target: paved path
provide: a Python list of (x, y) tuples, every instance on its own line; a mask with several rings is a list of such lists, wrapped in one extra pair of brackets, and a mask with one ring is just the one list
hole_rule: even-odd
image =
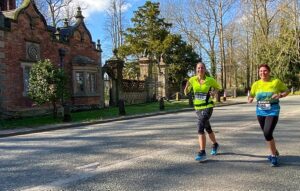
[(0, 174), (1, 190), (62, 190), (66, 191), (81, 190), (129, 191), (176, 190), (261, 190), (299, 190), (300, 164), (300, 152), (299, 131), (300, 101), (299, 96), (291, 96), (282, 100), (282, 112), (275, 133), (278, 148), (281, 154), (279, 168), (271, 168), (265, 157), (268, 153), (254, 113), (255, 104), (241, 104), (215, 108), (211, 122), (221, 147), (219, 155), (210, 158), (204, 163), (195, 162), (194, 158), (197, 148), (195, 124), (195, 113), (191, 111), (149, 117), (76, 127), (71, 129), (64, 129), (39, 133), (8, 137), (0, 139)]

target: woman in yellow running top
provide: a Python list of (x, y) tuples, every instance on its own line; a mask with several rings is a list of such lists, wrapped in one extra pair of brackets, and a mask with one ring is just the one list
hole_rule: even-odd
[(218, 83), (217, 83), (215, 79), (206, 75), (206, 67), (202, 62), (198, 62), (196, 66), (196, 71), (197, 75), (192, 77), (188, 80), (183, 93), (188, 94), (193, 88), (194, 96), (194, 108), (195, 108), (198, 120), (197, 124), (198, 132), (198, 138), (200, 150), (199, 151), (195, 158), (196, 161), (203, 161), (206, 157), (205, 146), (206, 148), (206, 136), (204, 130), (205, 129), (208, 134), (211, 141), (213, 145), (211, 152), (212, 155), (216, 155), (219, 146), (216, 140), (214, 132), (212, 130), (209, 120), (213, 112), (214, 104), (210, 95), (212, 88), (218, 90), (222, 89)]
[(271, 166), (278, 166), (278, 157), (279, 153), (276, 148), (275, 141), (273, 137), (273, 132), (278, 121), (280, 109), (279, 103), (279, 99), (284, 97), (288, 95), (289, 93), (288, 89), (285, 84), (281, 81), (270, 76), (270, 68), (267, 64), (263, 64), (259, 66), (259, 72), (260, 80), (254, 82), (251, 88), (250, 94), (248, 98), (248, 103), (252, 103), (255, 96), (257, 101), (256, 112), (257, 118), (261, 128), (264, 134), (265, 139), (271, 154), (268, 156), (268, 160), (271, 162)]

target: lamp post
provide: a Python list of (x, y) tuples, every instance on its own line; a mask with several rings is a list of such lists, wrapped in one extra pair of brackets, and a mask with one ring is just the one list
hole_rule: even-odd
[[(65, 49), (61, 48), (59, 48), (58, 53), (59, 51), (60, 63), (60, 67), (63, 72), (64, 68), (64, 64), (63, 61), (64, 57), (66, 54), (66, 53)], [(64, 86), (62, 87), (61, 96), (61, 103), (64, 108), (64, 100), (63, 96), (64, 96), (63, 94)]]
[[(64, 82), (62, 85), (61, 98), (61, 102), (63, 109), (63, 120), (64, 122), (68, 122), (71, 121), (70, 108), (70, 107), (65, 104), (64, 101)], [(63, 60), (66, 54), (66, 50), (62, 48), (59, 48), (58, 53), (59, 51), (60, 62), (60, 66), (61, 70), (64, 70), (64, 64)]]

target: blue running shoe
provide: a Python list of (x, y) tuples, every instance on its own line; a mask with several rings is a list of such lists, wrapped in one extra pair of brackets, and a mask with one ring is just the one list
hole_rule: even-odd
[[(271, 162), (272, 155), (270, 155), (266, 158)], [(277, 156), (278, 158), (279, 154), (278, 149), (277, 151), (276, 149), (275, 156)]]
[(205, 150), (202, 150), (196, 155), (195, 160), (198, 161), (202, 161), (206, 159), (206, 154)]
[(276, 156), (271, 156), (271, 160), (270, 163), (271, 161), (271, 166), (274, 167), (278, 166), (278, 157)]
[(211, 152), (211, 155), (217, 155), (218, 147), (219, 149), (219, 145), (220, 144), (216, 143), (214, 144), (213, 144)]

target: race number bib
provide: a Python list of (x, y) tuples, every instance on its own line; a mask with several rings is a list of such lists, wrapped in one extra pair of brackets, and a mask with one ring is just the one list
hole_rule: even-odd
[(271, 109), (271, 105), (270, 101), (258, 101), (258, 104), (257, 105), (260, 110), (270, 110)]
[(196, 91), (195, 95), (195, 99), (200, 100), (206, 100), (207, 96), (207, 93), (197, 93)]

